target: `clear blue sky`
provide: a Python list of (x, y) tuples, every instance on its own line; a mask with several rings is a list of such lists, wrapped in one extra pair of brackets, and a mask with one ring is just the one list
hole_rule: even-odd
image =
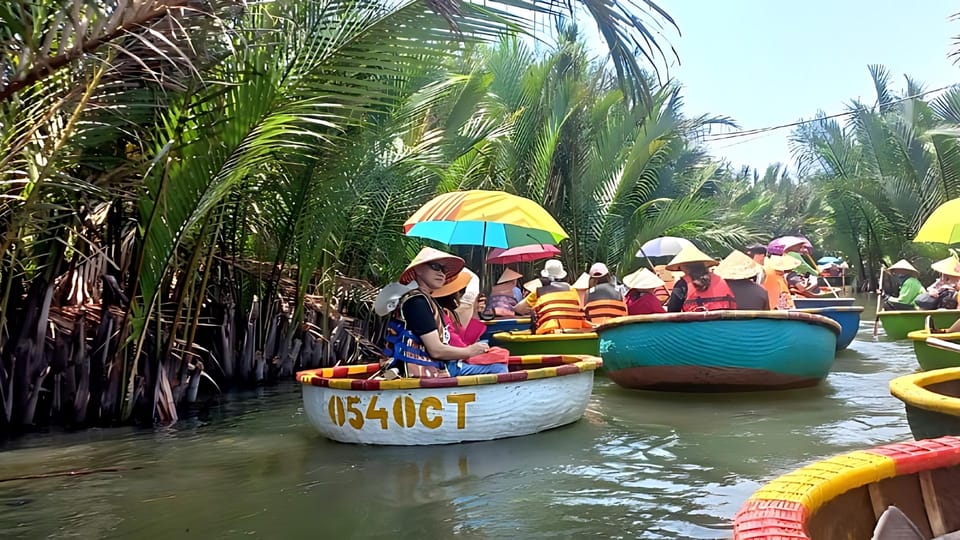
[[(867, 64), (883, 64), (890, 70), (898, 92), (904, 91), (904, 73), (924, 83), (927, 90), (960, 82), (960, 69), (947, 58), (954, 36), (960, 33), (960, 21), (948, 22), (949, 15), (960, 11), (960, 3), (953, 0), (815, 0), (793, 1), (769, 0), (656, 0), (679, 24), (681, 35), (671, 28), (663, 34), (676, 49), (681, 65), (671, 67), (668, 74), (683, 83), (684, 109), (689, 115), (707, 113), (730, 116), (745, 130), (812, 118), (820, 109), (829, 114), (843, 111), (853, 97), (873, 104), (875, 97)], [(709, 144), (712, 155), (730, 160), (734, 165), (748, 165), (762, 169), (769, 163), (779, 161), (792, 163), (788, 145), (789, 128), (757, 138), (743, 138)]]

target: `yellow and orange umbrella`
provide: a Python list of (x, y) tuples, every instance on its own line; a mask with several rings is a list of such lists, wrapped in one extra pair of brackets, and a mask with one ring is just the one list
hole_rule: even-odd
[(411, 216), (404, 224), (404, 231), (407, 235), (435, 240), (448, 245), (474, 245), (504, 248), (535, 244), (556, 244), (568, 236), (564, 230), (548, 212), (535, 202), (522, 197), (499, 191), (472, 190), (446, 193), (432, 199)]

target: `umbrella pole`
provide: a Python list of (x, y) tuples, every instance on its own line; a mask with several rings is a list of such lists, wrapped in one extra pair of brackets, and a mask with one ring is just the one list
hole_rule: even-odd
[(884, 275), (885, 269), (882, 265), (881, 267), (878, 296), (875, 313), (875, 320), (873, 330), (873, 337), (876, 338), (878, 334), (879, 317), (882, 298), (883, 296), (883, 291)]
[(650, 259), (641, 247), (639, 251), (643, 254), (644, 258), (647, 262), (649, 269), (655, 273), (656, 273), (656, 271), (655, 267)]

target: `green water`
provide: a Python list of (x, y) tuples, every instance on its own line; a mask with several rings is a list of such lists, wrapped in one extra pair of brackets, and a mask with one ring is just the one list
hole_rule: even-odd
[(70, 469), (124, 467), (129, 471), (0, 483), (0, 538), (386, 538), (561, 538), (591, 536), (607, 538), (730, 538), (732, 517), (744, 500), (765, 481), (811, 461), (845, 451), (911, 438), (902, 404), (887, 393), (889, 379), (916, 370), (910, 343), (872, 340), (873, 305), (867, 305), (857, 340), (839, 356), (827, 381), (814, 389), (717, 395), (623, 391), (599, 375), (585, 418), (571, 426), (528, 437), (480, 443), (420, 448), (364, 447), (332, 443), (316, 435), (300, 407), (300, 388), (291, 384), (231, 398), (171, 428), (152, 431), (117, 429), (24, 437), (6, 445), (0, 453), (0, 478)]

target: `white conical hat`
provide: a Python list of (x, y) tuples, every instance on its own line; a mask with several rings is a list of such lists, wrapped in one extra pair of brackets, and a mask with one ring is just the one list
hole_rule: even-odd
[(578, 278), (570, 287), (574, 289), (585, 290), (589, 288), (589, 284), (590, 276), (588, 273), (582, 273)]
[(666, 266), (666, 270), (675, 271), (681, 270), (679, 265), (693, 263), (703, 263), (706, 267), (716, 266), (718, 262), (694, 246), (689, 246), (683, 248)]
[(889, 273), (890, 272), (901, 272), (913, 274), (915, 277), (919, 277), (919, 271), (905, 259), (901, 259), (887, 269)]
[(646, 268), (642, 268), (628, 275), (623, 278), (623, 284), (632, 289), (644, 290), (655, 289), (662, 287), (666, 284), (658, 275)]
[(738, 280), (755, 278), (763, 268), (746, 254), (738, 250), (734, 250), (714, 268), (714, 272), (726, 280)]

